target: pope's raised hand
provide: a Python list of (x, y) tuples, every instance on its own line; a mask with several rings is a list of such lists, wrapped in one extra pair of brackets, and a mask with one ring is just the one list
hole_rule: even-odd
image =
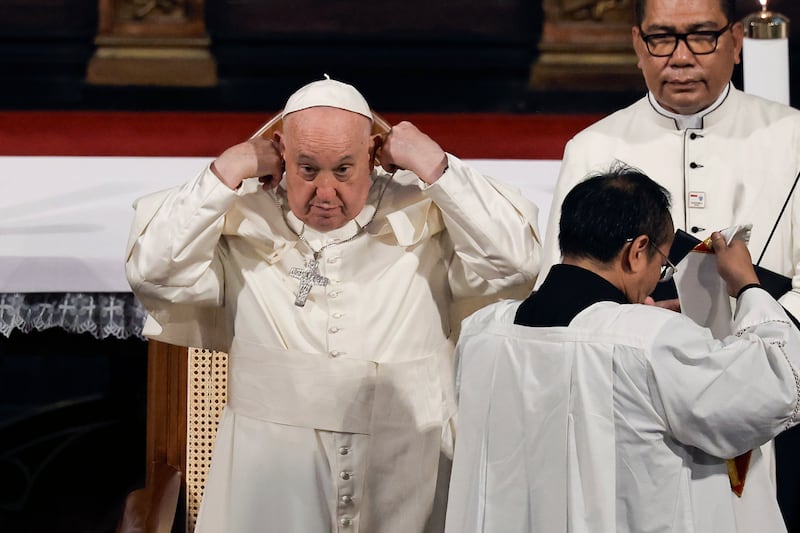
[(431, 184), (440, 178), (447, 167), (447, 156), (440, 146), (432, 139), (410, 123), (404, 121), (393, 126), (378, 152), (379, 163), (386, 170), (406, 169), (413, 172), (426, 183)]
[(219, 179), (232, 189), (238, 188), (244, 179), (258, 177), (265, 189), (276, 187), (282, 178), (283, 163), (277, 143), (273, 140), (257, 137), (233, 146), (225, 150), (212, 164), (212, 170)]

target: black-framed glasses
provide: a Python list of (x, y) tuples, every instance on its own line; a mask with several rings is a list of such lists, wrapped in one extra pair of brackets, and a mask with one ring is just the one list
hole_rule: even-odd
[(659, 33), (645, 34), (640, 26), (640, 37), (645, 43), (649, 53), (653, 56), (658, 57), (667, 57), (672, 55), (677, 48), (678, 42), (682, 40), (693, 54), (698, 55), (707, 55), (715, 52), (717, 48), (719, 37), (732, 27), (732, 23), (728, 23), (726, 26), (718, 30), (707, 30), (684, 33)]
[[(652, 239), (648, 237), (648, 243), (664, 258), (665, 262), (660, 268), (659, 282), (666, 282), (670, 280), (677, 271), (677, 267), (670, 261), (669, 257), (665, 254), (657, 247)], [(629, 243), (633, 242), (634, 238), (628, 238), (625, 243)]]

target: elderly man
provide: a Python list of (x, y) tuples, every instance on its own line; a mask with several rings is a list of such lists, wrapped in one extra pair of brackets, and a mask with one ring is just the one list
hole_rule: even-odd
[(231, 533), (269, 530), (304, 533), (325, 531), (398, 532), (441, 531), (444, 505), (453, 435), (449, 424), (454, 413), (452, 355), (458, 313), (502, 292), (529, 291), (537, 272), (540, 251), (535, 226), (536, 208), (516, 193), (470, 168), (408, 122), (397, 123), (385, 137), (371, 134), (373, 116), (364, 98), (350, 85), (324, 79), (301, 88), (289, 98), (282, 113), (282, 127), (269, 139), (256, 138), (229, 148), (187, 185), (139, 201), (126, 267), (132, 288), (153, 315), (148, 334), (174, 343), (211, 346), (229, 352), (229, 399), (221, 420), (196, 530)]
[[(560, 261), (557, 238), (561, 202), (568, 191), (588, 174), (607, 167), (615, 159), (641, 169), (670, 192), (674, 203), (672, 213), (674, 225), (704, 240), (714, 230), (745, 223), (754, 224), (748, 249), (760, 266), (793, 278), (793, 289), (782, 296), (779, 302), (796, 317), (800, 317), (800, 198), (795, 184), (800, 170), (800, 112), (792, 108), (740, 92), (730, 82), (735, 64), (739, 64), (743, 38), (743, 25), (735, 20), (735, 0), (634, 0), (636, 25), (632, 29), (633, 45), (649, 92), (644, 98), (602, 120), (575, 136), (567, 145), (552, 204), (544, 246), (541, 282), (550, 266)], [(777, 440), (779, 499), (788, 519), (799, 506), (796, 448), (800, 441), (795, 430)], [(759, 482), (753, 477), (750, 491), (746, 487), (742, 500), (757, 496)], [(753, 462), (761, 461), (759, 454), (754, 452)], [(665, 302), (677, 310), (677, 301)], [(763, 451), (771, 458), (771, 445)]]
[[(459, 415), (447, 523), (447, 533), (494, 532), (677, 532), (732, 533), (757, 530), (740, 528), (733, 513), (736, 497), (730, 488), (727, 460), (760, 444), (798, 422), (800, 336), (782, 307), (760, 287), (744, 242), (727, 244), (719, 233), (711, 234), (718, 270), (738, 304), (732, 327), (737, 335), (718, 340), (686, 316), (642, 303), (672, 268), (666, 256), (673, 238), (668, 192), (634, 169), (618, 168), (578, 184), (563, 200), (559, 240), (565, 261), (553, 267), (538, 291), (523, 302), (507, 301), (491, 305), (465, 320), (457, 350), (460, 360)], [(771, 506), (762, 509), (765, 532), (784, 531), (774, 495)]]

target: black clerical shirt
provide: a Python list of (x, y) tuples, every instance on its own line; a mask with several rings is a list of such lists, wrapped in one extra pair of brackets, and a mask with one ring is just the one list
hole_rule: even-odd
[(543, 327), (566, 326), (582, 311), (597, 302), (610, 301), (622, 304), (630, 303), (622, 292), (612, 284), (600, 276), (588, 270), (574, 265), (559, 264), (553, 266), (539, 290), (533, 293), (519, 306), (514, 320), (515, 324), (533, 327)]

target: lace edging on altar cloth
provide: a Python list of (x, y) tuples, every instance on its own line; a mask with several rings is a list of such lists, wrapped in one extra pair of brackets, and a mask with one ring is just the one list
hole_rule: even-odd
[(131, 293), (1, 293), (0, 298), (0, 333), (8, 338), (16, 328), (25, 333), (57, 327), (72, 333), (88, 333), (98, 339), (113, 337), (120, 339), (135, 337), (143, 339), (142, 330), (147, 314), (146, 310)]

